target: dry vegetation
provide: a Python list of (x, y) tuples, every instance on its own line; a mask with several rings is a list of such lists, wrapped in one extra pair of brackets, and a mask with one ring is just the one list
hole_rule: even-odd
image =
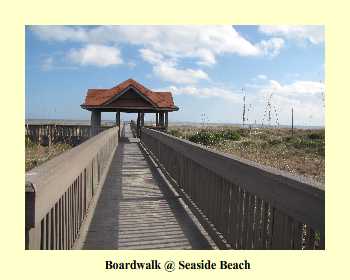
[(72, 146), (68, 144), (63, 143), (53, 144), (50, 146), (45, 146), (37, 144), (34, 143), (27, 139), (26, 138), (25, 149), (25, 171), (27, 171), (37, 166), (54, 157), (71, 148), (72, 148)]
[(294, 130), (293, 136), (290, 129), (261, 128), (257, 129), (242, 129), (237, 127), (223, 126), (201, 128), (193, 126), (174, 126), (169, 128), (169, 133), (175, 136), (197, 143), (204, 145), (222, 152), (228, 153), (269, 166), (292, 173), (309, 177), (324, 184), (325, 173), (324, 169), (325, 163), (325, 144), (324, 129), (316, 130), (305, 130), (300, 129)]

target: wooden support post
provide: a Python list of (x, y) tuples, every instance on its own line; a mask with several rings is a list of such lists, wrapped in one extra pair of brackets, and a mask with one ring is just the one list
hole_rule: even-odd
[(164, 113), (162, 112), (160, 113), (159, 114), (159, 123), (161, 124), (159, 124), (163, 129), (164, 127)]
[(165, 128), (167, 131), (168, 127), (168, 112), (163, 113), (165, 114)]
[(156, 113), (156, 126), (159, 126), (159, 115), (160, 114)]
[(144, 117), (145, 113), (141, 113), (141, 127), (145, 126), (144, 125)]
[(117, 111), (116, 114), (116, 126), (118, 126), (118, 138), (120, 138), (120, 111)]
[(139, 139), (140, 135), (140, 119), (141, 115), (140, 117), (141, 113), (139, 112), (138, 111), (137, 124), (137, 136)]
[(101, 122), (101, 112), (97, 111), (91, 111), (91, 133), (92, 135), (90, 136), (94, 136), (96, 135), (100, 132)]
[(35, 188), (33, 184), (29, 182), (26, 182), (25, 185), (25, 249), (31, 249), (30, 246), (30, 230), (35, 227), (35, 199), (36, 197)]

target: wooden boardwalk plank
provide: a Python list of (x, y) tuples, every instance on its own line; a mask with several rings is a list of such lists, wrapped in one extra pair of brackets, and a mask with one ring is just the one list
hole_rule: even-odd
[(152, 169), (138, 145), (132, 138), (129, 126), (125, 130), (125, 137), (130, 141), (120, 142), (113, 159), (104, 184), (83, 244), (83, 249), (212, 249), (210, 244), (180, 204), (179, 199), (164, 185), (162, 181)]

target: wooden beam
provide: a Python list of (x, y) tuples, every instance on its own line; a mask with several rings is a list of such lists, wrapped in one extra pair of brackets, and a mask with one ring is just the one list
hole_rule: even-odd
[(101, 112), (99, 111), (92, 111), (91, 114), (91, 122), (90, 124), (92, 129), (91, 130), (92, 136), (93, 136), (97, 135), (100, 131), (101, 123)]
[(111, 112), (116, 112), (116, 111), (132, 113), (143, 112), (151, 113), (162, 112), (169, 111), (167, 112), (177, 111), (180, 109), (178, 108), (155, 108), (157, 109), (146, 107), (108, 107), (94, 106), (88, 107), (84, 106), (80, 106), (84, 109), (91, 111)]
[(142, 112), (141, 115), (141, 127), (145, 126), (144, 125), (144, 117), (145, 113)]
[(116, 126), (118, 126), (118, 138), (120, 138), (120, 120), (121, 122), (120, 117), (120, 111), (117, 111), (116, 114)]
[(167, 131), (168, 125), (168, 112), (165, 112), (165, 128)]
[(141, 115), (140, 117), (141, 113), (139, 112), (138, 111), (137, 124), (137, 137), (141, 136), (140, 135), (140, 121)]
[(159, 113), (160, 120), (159, 120), (161, 128), (162, 127), (164, 127), (164, 113), (162, 112)]

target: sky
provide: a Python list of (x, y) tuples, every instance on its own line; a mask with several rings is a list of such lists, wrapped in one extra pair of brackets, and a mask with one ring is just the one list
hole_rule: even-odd
[[(224, 26), (203, 26), (199, 25), (175, 26), (50, 26), (26, 26), (25, 63), (25, 115), (27, 119), (70, 119), (75, 120), (90, 119), (90, 113), (80, 107), (89, 88), (110, 88), (129, 78), (133, 78), (148, 88), (155, 91), (172, 91), (174, 102), (181, 110), (169, 114), (169, 121), (217, 123), (242, 123), (244, 100), (245, 99), (245, 123), (290, 125), (292, 107), (294, 112), (294, 125), (324, 126), (325, 97), (324, 74), (325, 63), (324, 54), (324, 26), (258, 26), (254, 25)], [(115, 119), (114, 113), (102, 113), (102, 119)], [(154, 114), (146, 114), (146, 120), (154, 119)], [(127, 114), (122, 114), (122, 119), (131, 119)]]

